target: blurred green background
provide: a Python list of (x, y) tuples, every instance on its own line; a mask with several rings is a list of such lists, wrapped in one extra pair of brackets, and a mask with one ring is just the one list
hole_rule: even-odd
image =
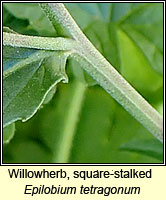
[[(69, 84), (60, 83), (54, 91), (53, 99), (42, 106), (35, 116), (25, 123), (19, 122), (16, 123), (16, 131), (14, 136), (10, 143), (3, 146), (3, 163), (50, 163), (63, 162), (60, 149), (63, 147), (64, 151), (68, 151), (68, 159), (64, 162), (73, 163), (163, 163), (163, 145), (156, 139), (140, 124), (131, 116), (90, 77), (84, 72), (79, 64), (72, 58), (68, 60), (66, 68), (69, 79)], [(67, 3), (66, 6), (70, 13), (89, 39), (104, 56), (122, 75), (150, 104), (162, 114), (163, 96), (163, 3)], [(3, 24), (20, 33), (24, 34), (46, 36), (57, 36), (56, 32), (38, 5), (34, 3), (3, 3)], [(67, 123), (75, 123), (69, 150), (64, 147), (62, 138)], [(73, 104), (77, 107), (78, 102), (75, 97), (80, 92), (78, 85), (81, 83), (84, 87), (84, 92), (76, 119), (72, 118), (74, 110)]]

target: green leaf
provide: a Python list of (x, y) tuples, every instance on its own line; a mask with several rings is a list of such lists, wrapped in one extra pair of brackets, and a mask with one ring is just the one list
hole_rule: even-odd
[(14, 31), (8, 27), (3, 26), (3, 32), (12, 33), (16, 34), (18, 33)]
[[(9, 14), (17, 19), (16, 23), (15, 21), (16, 27), (17, 25), (18, 27), (17, 20), (18, 22), (19, 24), (19, 21), (27, 20), (28, 22), (26, 29), (24, 29), (22, 33), (24, 32), (25, 33), (24, 31), (33, 30), (37, 31), (38, 34), (45, 36), (56, 36), (56, 32), (55, 30), (47, 18), (41, 10), (37, 3), (21, 3), (17, 4), (13, 3), (4, 3), (3, 5)], [(13, 26), (10, 28), (14, 28), (15, 26), (14, 27), (11, 23), (10, 25)], [(19, 29), (16, 30), (19, 32)]]
[(25, 121), (34, 115), (40, 107), (49, 91), (59, 82), (62, 81), (67, 82), (67, 78), (65, 72), (65, 66), (68, 55), (60, 52), (54, 52), (23, 48), (16, 48), (9, 46), (4, 46), (3, 55), (3, 59), (4, 63), (3, 68), (4, 72), (3, 73), (3, 117), (4, 117), (3, 124), (4, 127), (13, 122), (17, 120), (21, 120)]
[(27, 34), (36, 34), (38, 33), (34, 30), (28, 28), (29, 24), (28, 20), (24, 19), (19, 19), (17, 18), (13, 15), (5, 8), (4, 3), (3, 6), (3, 26), (9, 27), (17, 32)]
[(12, 138), (13, 138), (15, 131), (15, 123), (13, 123), (3, 129), (3, 144), (5, 144), (9, 143)]
[(134, 139), (136, 140), (133, 140), (128, 143), (121, 146), (121, 150), (124, 151), (134, 152), (145, 155), (158, 159), (162, 161), (163, 159), (163, 154), (162, 145), (159, 141), (151, 139), (152, 140), (139, 140), (141, 141)]
[[(156, 91), (162, 86), (163, 82), (163, 81), (162, 77), (153, 70), (147, 61), (144, 56), (140, 51), (136, 44), (132, 41), (130, 39), (123, 31), (119, 30), (118, 33), (119, 40), (120, 44), (119, 43), (121, 59), (122, 64), (121, 65), (121, 72), (126, 79), (133, 85), (142, 93), (145, 94)], [(129, 60), (127, 55), (131, 55)]]
[(149, 4), (136, 9), (123, 19), (121, 20), (119, 24), (121, 29), (130, 37), (130, 39), (134, 41), (136, 46), (141, 50), (143, 54), (154, 70), (160, 73), (161, 75), (163, 72), (163, 6), (162, 2), (157, 4)]

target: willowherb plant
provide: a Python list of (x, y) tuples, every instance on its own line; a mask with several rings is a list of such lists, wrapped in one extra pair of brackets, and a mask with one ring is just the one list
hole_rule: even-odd
[[(163, 143), (163, 120), (160, 114), (134, 89), (91, 43), (81, 30), (62, 3), (40, 3), (41, 8), (48, 18), (54, 27), (57, 33), (58, 37), (47, 37), (23, 35), (5, 27), (3, 31), (3, 47), (4, 54), (3, 61), (4, 65), (3, 80), (3, 126), (5, 129), (11, 124), (18, 120), (26, 121), (34, 115), (44, 102), (48, 95), (58, 82), (62, 81), (66, 83), (69, 81), (65, 72), (65, 68), (68, 58), (71, 58), (79, 62), (81, 66), (92, 78), (96, 80), (98, 84), (118, 102), (136, 119), (158, 139)], [(64, 147), (70, 148), (72, 135), (75, 124), (69, 125), (64, 132), (66, 132), (65, 137), (68, 137), (67, 141), (60, 149), (61, 154), (58, 154), (66, 161), (68, 157), (68, 153), (63, 153)], [(81, 104), (82, 97), (86, 86), (80, 83), (78, 85), (80, 92), (78, 96), (75, 96)], [(57, 158), (57, 163), (60, 159), (62, 158)]]

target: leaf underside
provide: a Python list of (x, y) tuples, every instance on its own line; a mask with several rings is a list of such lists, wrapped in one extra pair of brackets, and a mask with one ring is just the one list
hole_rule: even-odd
[(25, 121), (34, 115), (35, 113), (40, 107), (45, 98), (48, 93), (58, 82), (62, 81), (67, 82), (67, 77), (65, 73), (65, 69), (66, 61), (67, 57), (61, 53), (57, 52), (47, 52), (39, 50), (20, 48), (15, 48), (7, 46), (4, 46), (3, 53), (4, 51), (3, 57), (4, 63), (3, 68), (4, 72), (3, 79), (3, 116), (4, 118), (3, 123), (4, 127), (9, 124), (15, 121), (20, 120)]

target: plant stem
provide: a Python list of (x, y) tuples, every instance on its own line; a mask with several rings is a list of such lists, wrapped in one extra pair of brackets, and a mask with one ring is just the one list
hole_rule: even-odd
[(59, 146), (57, 155), (53, 161), (53, 162), (58, 163), (67, 163), (69, 159), (71, 147), (75, 132), (76, 126), (78, 121), (81, 108), (84, 97), (84, 92), (85, 94), (86, 87), (85, 83), (84, 83), (77, 81), (76, 82), (74, 85), (75, 88), (74, 89), (71, 101), (67, 110), (67, 114), (65, 118), (65, 123), (64, 121), (65, 126), (63, 127), (63, 131), (62, 131), (59, 143)]
[(78, 45), (76, 45), (77, 59), (84, 63), (82, 66), (104, 89), (117, 101), (134, 117), (145, 127), (158, 139), (163, 143), (163, 120), (159, 113), (144, 99), (135, 90), (110, 64), (98, 51), (86, 37), (75, 22), (67, 10), (62, 3), (42, 3), (41, 6), (49, 18), (52, 22), (56, 22), (62, 26), (66, 30), (70, 33), (73, 38), (77, 41)]
[(72, 49), (76, 45), (76, 41), (72, 40), (74, 39), (58, 37), (54, 38), (49, 37), (45, 37), (31, 36), (23, 35), (12, 33), (3, 32), (3, 45), (9, 45), (15, 47), (22, 47), (38, 49), (49, 50), (63, 50), (67, 51)]

